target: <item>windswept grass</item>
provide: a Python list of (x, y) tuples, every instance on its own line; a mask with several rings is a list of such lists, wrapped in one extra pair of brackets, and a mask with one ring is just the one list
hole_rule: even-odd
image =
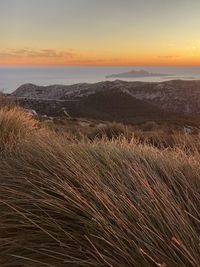
[(46, 135), (38, 135), (37, 139), (29, 137), (25, 142), (20, 143), (20, 147), (7, 156), (3, 156), (0, 163), (0, 267), (41, 267), (45, 266), (58, 267), (70, 266), (115, 267), (157, 267), (200, 267), (200, 160), (199, 152), (194, 150), (187, 153), (179, 147), (172, 149), (159, 149), (146, 144), (139, 144), (136, 140), (128, 141), (122, 138), (114, 140), (102, 139), (91, 142), (87, 141), (69, 141), (65, 137), (46, 132)]
[(38, 128), (38, 124), (36, 120), (35, 120), (24, 110), (19, 107), (15, 106), (11, 108), (7, 106), (0, 108), (0, 150), (10, 150), (26, 138), (31, 134), (32, 134), (34, 130)]

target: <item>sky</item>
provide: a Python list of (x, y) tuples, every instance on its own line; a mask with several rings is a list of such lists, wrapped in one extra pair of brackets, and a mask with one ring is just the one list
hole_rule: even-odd
[(200, 0), (0, 0), (0, 66), (7, 66), (11, 65), (62, 66), (150, 66), (148, 65), (165, 66), (183, 66), (200, 65)]

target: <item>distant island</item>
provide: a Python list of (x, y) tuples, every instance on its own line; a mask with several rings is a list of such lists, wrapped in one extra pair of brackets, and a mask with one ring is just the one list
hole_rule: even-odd
[(172, 76), (168, 74), (158, 73), (152, 73), (145, 70), (130, 70), (132, 71), (116, 74), (114, 74), (106, 76), (106, 78), (136, 78), (151, 77), (155, 77)]

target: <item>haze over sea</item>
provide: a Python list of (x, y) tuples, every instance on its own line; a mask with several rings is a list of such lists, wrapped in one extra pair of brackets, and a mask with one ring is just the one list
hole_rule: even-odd
[(116, 74), (133, 70), (139, 70), (144, 69), (150, 72), (165, 74), (169, 75), (165, 77), (153, 77), (121, 79), (128, 81), (163, 81), (175, 79), (184, 79), (193, 80), (195, 79), (200, 80), (200, 66), (192, 67), (149, 67), (141, 66), (137, 67), (131, 66), (127, 67), (0, 67), (0, 90), (2, 90), (6, 93), (9, 93), (13, 91), (23, 84), (28, 83), (33, 83), (39, 85), (46, 85), (61, 84), (68, 85), (78, 83), (93, 83), (108, 80), (116, 80), (114, 79), (107, 79), (106, 77), (107, 75)]

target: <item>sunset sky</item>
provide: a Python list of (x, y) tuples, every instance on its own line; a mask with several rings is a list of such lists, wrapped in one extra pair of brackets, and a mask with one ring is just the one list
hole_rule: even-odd
[(200, 65), (200, 0), (0, 0), (0, 65), (92, 65), (114, 65), (118, 66), (127, 65)]

